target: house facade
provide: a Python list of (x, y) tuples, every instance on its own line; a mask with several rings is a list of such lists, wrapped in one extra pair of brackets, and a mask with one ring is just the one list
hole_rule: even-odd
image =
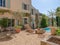
[[(31, 22), (35, 23), (34, 24), (35, 27), (36, 25), (36, 20), (35, 22), (37, 14), (39, 14), (39, 11), (32, 6), (31, 1), (32, 0), (0, 0), (0, 18), (7, 18), (11, 21), (7, 24), (10, 26), (12, 26), (13, 23), (14, 27), (16, 25), (23, 24), (23, 25), (28, 23), (28, 24), (32, 25)], [(33, 12), (33, 10), (34, 10), (34, 11)], [(33, 18), (33, 19), (32, 20), (32, 18)]]
[(36, 28), (38, 26), (39, 20), (39, 11), (31, 5), (31, 17), (32, 19), (31, 24), (33, 28)]

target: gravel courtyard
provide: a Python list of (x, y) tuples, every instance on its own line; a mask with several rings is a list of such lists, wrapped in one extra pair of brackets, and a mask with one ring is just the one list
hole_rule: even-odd
[(40, 39), (39, 39), (37, 34), (30, 34), (24, 31), (19, 32), (21, 33), (15, 34), (15, 36), (13, 35), (11, 39), (5, 40), (7, 39), (3, 40), (2, 38), (2, 42), (0, 39), (0, 45), (40, 45)]

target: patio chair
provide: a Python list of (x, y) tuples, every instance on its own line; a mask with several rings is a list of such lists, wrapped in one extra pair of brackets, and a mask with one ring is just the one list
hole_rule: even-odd
[(11, 35), (11, 32), (1, 32), (0, 35), (0, 39), (3, 38), (7, 37), (11, 37), (12, 33)]
[(0, 40), (1, 38), (10, 37), (16, 33), (13, 27), (8, 27), (6, 28), (1, 28), (0, 31), (1, 31), (0, 34)]
[(24, 26), (26, 30), (26, 32), (33, 33), (35, 31), (28, 25), (30, 24), (25, 24)]
[(13, 27), (7, 27), (6, 30), (11, 33), (14, 34), (16, 33), (15, 28)]

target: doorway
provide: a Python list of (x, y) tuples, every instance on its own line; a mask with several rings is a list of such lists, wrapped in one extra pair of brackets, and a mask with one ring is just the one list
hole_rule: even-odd
[(23, 18), (23, 24), (28, 24), (28, 18)]

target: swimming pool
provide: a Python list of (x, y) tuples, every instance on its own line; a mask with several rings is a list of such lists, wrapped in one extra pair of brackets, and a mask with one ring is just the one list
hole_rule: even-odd
[(47, 32), (51, 32), (51, 29), (48, 27), (43, 29)]

